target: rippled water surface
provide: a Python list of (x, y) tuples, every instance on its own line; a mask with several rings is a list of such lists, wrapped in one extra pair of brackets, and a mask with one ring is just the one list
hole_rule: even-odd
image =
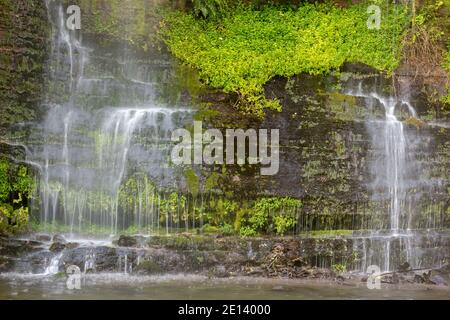
[(68, 290), (66, 283), (66, 277), (10, 274), (0, 275), (0, 299), (141, 299), (275, 299), (280, 300), (303, 299), (450, 299), (450, 291), (449, 287), (427, 286), (389, 286), (383, 285), (381, 290), (370, 290), (366, 288), (365, 284), (356, 282), (342, 283), (319, 281), (308, 281), (277, 279), (236, 278), (210, 279), (206, 277), (189, 275), (145, 276), (134, 276), (122, 274), (91, 274), (83, 278), (80, 290)]

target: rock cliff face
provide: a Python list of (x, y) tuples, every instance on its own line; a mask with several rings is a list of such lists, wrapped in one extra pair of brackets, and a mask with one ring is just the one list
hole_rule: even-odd
[[(112, 243), (97, 244), (87, 241), (81, 243), (67, 242), (60, 236), (52, 238), (42, 234), (28, 240), (19, 240), (0, 238), (0, 272), (14, 271), (23, 273), (58, 274), (65, 271), (69, 266), (77, 266), (82, 273), (100, 272), (111, 272), (141, 275), (176, 274), (196, 274), (215, 277), (247, 276), (322, 279), (332, 279), (344, 281), (350, 271), (359, 270), (361, 261), (361, 253), (355, 250), (355, 240), (342, 237), (333, 239), (319, 238), (260, 238), (246, 239), (231, 237), (217, 238), (189, 235), (145, 237), (139, 236), (122, 236)], [(416, 279), (423, 271), (412, 272), (406, 264), (403, 270), (393, 276), (400, 277), (393, 282), (423, 282), (424, 278)], [(432, 270), (433, 274), (441, 274), (448, 283), (448, 271)], [(448, 249), (449, 243), (448, 239), (441, 243), (441, 255)], [(388, 284), (393, 280), (385, 279)], [(428, 278), (428, 283), (435, 283)], [(60, 250), (53, 249), (60, 246)]]
[(41, 100), (44, 87), (44, 74), (50, 28), (49, 28), (46, 9), (44, 1), (21, 0), (0, 0), (0, 8), (0, 60), (0, 134), (4, 134), (7, 127), (14, 124), (32, 120), (40, 115), (39, 102)]
[[(363, 66), (345, 66), (339, 75), (319, 76), (298, 75), (289, 79), (275, 77), (265, 87), (266, 96), (280, 100), (283, 109), (281, 113), (269, 112), (263, 122), (236, 113), (233, 107), (235, 97), (221, 93), (211, 94), (199, 85), (195, 72), (178, 65), (160, 42), (151, 40), (157, 26), (157, 17), (140, 1), (130, 1), (122, 8), (119, 1), (73, 0), (83, 8), (82, 44), (93, 49), (77, 97), (86, 109), (129, 105), (131, 93), (147, 102), (150, 93), (156, 92), (154, 100), (171, 106), (196, 104), (198, 95), (207, 107), (195, 116), (214, 128), (264, 128), (280, 130), (280, 170), (276, 176), (259, 176), (259, 168), (243, 166), (192, 169), (182, 182), (168, 181), (182, 194), (191, 196), (185, 220), (188, 229), (190, 209), (194, 228), (206, 218), (217, 227), (226, 224), (236, 232), (244, 214), (252, 215), (252, 201), (266, 197), (289, 197), (300, 199), (302, 203), (292, 233), (300, 238), (246, 240), (231, 238), (222, 243), (220, 239), (208, 239), (204, 242), (187, 241), (181, 236), (170, 238), (152, 238), (140, 249), (139, 240), (122, 238), (116, 247), (95, 246), (88, 248), (56, 241), (50, 248), (38, 241), (25, 244), (16, 242), (0, 255), (29, 250), (23, 265), (14, 265), (14, 259), (4, 258), (0, 265), (5, 270), (20, 269), (43, 273), (52, 259), (57, 258), (61, 271), (65, 264), (75, 264), (84, 269), (91, 255), (96, 255), (98, 271), (127, 271), (133, 265), (136, 272), (147, 273), (191, 271), (206, 273), (214, 269), (215, 275), (246, 274), (302, 276), (311, 267), (331, 267), (344, 264), (348, 269), (363, 270), (371, 262), (383, 261), (385, 248), (398, 252), (385, 270), (390, 270), (417, 256), (414, 250), (422, 252), (420, 264), (435, 266), (448, 261), (448, 232), (450, 222), (448, 205), (450, 174), (450, 132), (448, 115), (429, 103), (425, 96), (412, 92), (409, 97), (396, 96), (391, 80)], [(80, 75), (71, 71), (84, 46), (68, 53), (67, 46), (53, 47), (60, 68), (44, 67), (49, 51), (50, 28), (44, 1), (0, 0), (2, 7), (0, 18), (0, 133), (22, 135), (21, 130), (5, 131), (12, 125), (35, 120), (40, 117), (42, 94), (59, 95), (58, 104), (68, 101), (68, 79)], [(90, 147), (94, 152), (104, 136), (98, 135), (96, 123), (87, 127), (91, 115), (72, 119), (79, 127), (72, 126), (68, 141), (69, 125), (61, 126), (68, 114), (64, 108), (59, 118), (56, 109), (46, 124), (29, 127), (49, 126), (51, 134), (46, 142), (35, 134), (33, 141), (23, 140), (33, 150), (45, 144), (49, 148), (34, 158), (40, 164), (69, 163), (67, 150), (73, 147), (71, 166), (76, 169), (91, 168), (95, 156), (83, 158), (82, 147)], [(387, 134), (385, 105), (379, 97), (405, 98), (415, 112), (408, 111), (404, 102), (398, 116), (403, 132), (392, 138), (405, 139), (404, 151), (397, 148), (395, 166), (405, 174), (395, 187), (409, 196), (393, 196), (384, 166), (392, 155), (380, 137)], [(399, 219), (402, 230), (435, 230), (436, 234), (419, 234), (414, 239), (393, 237), (386, 243), (369, 232), (390, 229), (393, 203), (398, 200), (402, 209)], [(130, 178), (127, 184), (130, 194), (124, 193), (127, 206), (121, 206), (122, 230), (134, 225), (141, 194), (149, 198), (148, 188), (138, 196), (139, 184)], [(68, 179), (59, 199), (59, 185), (54, 185), (56, 191), (43, 207), (53, 205), (53, 216), (67, 212), (60, 207), (69, 203), (71, 199), (61, 199), (68, 194), (70, 185)], [(220, 199), (200, 210), (195, 206), (204, 200), (200, 189), (204, 190), (213, 170), (218, 178), (210, 188)], [(138, 163), (148, 169), (153, 159), (136, 151), (135, 159), (126, 164), (131, 178)], [(76, 207), (88, 209), (84, 192), (73, 198), (72, 228)], [(168, 228), (169, 212), (165, 218), (155, 217), (152, 205), (151, 223)], [(0, 141), (0, 152), (11, 156), (13, 146)], [(317, 240), (305, 232), (318, 231), (331, 237)], [(49, 90), (45, 91), (46, 71), (55, 76)], [(170, 172), (161, 178), (152, 178), (158, 185), (176, 176)], [(348, 237), (337, 237), (330, 231), (343, 229)], [(146, 83), (136, 78), (140, 73), (151, 76)], [(81, 174), (72, 174), (83, 186), (87, 183)], [(143, 129), (140, 143), (144, 144), (150, 132)], [(102, 207), (100, 213), (99, 225), (105, 226)], [(172, 218), (178, 232), (180, 216)], [(379, 255), (369, 259), (370, 251), (377, 251)], [(98, 204), (97, 194), (93, 194), (93, 203)], [(86, 175), (96, 181), (98, 175)], [(152, 141), (146, 144), (153, 149)]]
[[(283, 107), (282, 113), (269, 113), (263, 123), (256, 123), (251, 119), (243, 119), (232, 110), (233, 97), (204, 95), (203, 102), (220, 111), (220, 116), (209, 117), (210, 126), (235, 128), (258, 125), (262, 128), (279, 128), (281, 141), (280, 170), (276, 176), (259, 176), (256, 168), (228, 168), (218, 188), (223, 193), (231, 194), (231, 198), (252, 199), (265, 196), (289, 196), (302, 199), (303, 205), (298, 230), (369, 229), (387, 226), (389, 198), (380, 191), (373, 165), (381, 156), (382, 150), (373, 145), (373, 133), (367, 123), (368, 116), (376, 120), (385, 116), (380, 105), (371, 110), (364, 98), (349, 94), (345, 90), (362, 85), (366, 91), (393, 94), (392, 83), (372, 70), (362, 67), (343, 68), (341, 77), (316, 77), (301, 75), (289, 79), (277, 78), (268, 83), (265, 88), (267, 96), (279, 99)], [(50, 28), (44, 1), (21, 0), (17, 1), (1, 0), (3, 10), (0, 14), (0, 113), (0, 130), (10, 125), (34, 119), (39, 115), (45, 75), (44, 63), (48, 54)], [(120, 68), (120, 61), (112, 61), (111, 54), (121, 48), (124, 41), (137, 46), (137, 61), (153, 60), (147, 67), (156, 73), (157, 90), (169, 104), (189, 101), (189, 94), (184, 93), (195, 87), (188, 82), (193, 78), (192, 73), (166, 68), (173, 60), (160, 43), (148, 41), (155, 33), (157, 19), (150, 8), (165, 1), (148, 1), (149, 8), (139, 1), (131, 1), (124, 7), (120, 7), (120, 1), (75, 0), (82, 8), (84, 43), (100, 45), (105, 57), (95, 57), (92, 64), (99, 68), (106, 65), (115, 70)], [(421, 190), (414, 203), (420, 213), (414, 226), (422, 228), (449, 227), (448, 200), (450, 153), (448, 119), (421, 96), (412, 92), (410, 100), (425, 123), (403, 116), (406, 133), (417, 138), (413, 143), (418, 158), (405, 161), (412, 172), (421, 172), (408, 181), (414, 190)], [(114, 105), (115, 86), (109, 85), (114, 92), (106, 92), (103, 104)], [(183, 7), (183, 0), (176, 5)], [(145, 46), (151, 42), (155, 46)], [(164, 76), (166, 82), (161, 85)]]
[[(219, 94), (204, 97), (220, 114), (210, 119), (214, 126), (234, 124), (245, 127), (255, 127), (280, 130), (280, 172), (273, 176), (259, 176), (259, 171), (246, 168), (230, 167), (228, 175), (235, 178), (226, 181), (227, 189), (238, 195), (253, 198), (264, 196), (289, 196), (302, 199), (301, 230), (360, 229), (378, 229), (389, 224), (390, 197), (385, 184), (389, 177), (384, 176), (386, 160), (385, 140), (379, 141), (386, 129), (377, 125), (377, 121), (385, 119), (384, 109), (381, 103), (366, 98), (356, 91), (408, 101), (417, 111), (417, 119), (409, 115), (404, 106), (399, 117), (403, 124), (404, 134), (407, 140), (406, 157), (400, 165), (408, 176), (404, 182), (407, 190), (406, 200), (415, 192), (414, 200), (416, 213), (412, 214), (416, 220), (412, 223), (419, 228), (427, 228), (431, 225), (449, 228), (450, 220), (448, 212), (449, 159), (445, 155), (450, 153), (448, 121), (445, 114), (436, 112), (442, 105), (428, 103), (422, 92), (416, 91), (407, 96), (396, 95), (392, 86), (392, 80), (377, 72), (360, 65), (345, 65), (340, 76), (319, 77), (300, 75), (288, 79), (276, 77), (265, 86), (266, 94), (271, 98), (279, 99), (283, 107), (282, 113), (270, 112), (262, 123), (257, 124), (236, 117), (231, 110), (233, 97), (224, 97)], [(413, 212), (404, 205), (405, 212)]]

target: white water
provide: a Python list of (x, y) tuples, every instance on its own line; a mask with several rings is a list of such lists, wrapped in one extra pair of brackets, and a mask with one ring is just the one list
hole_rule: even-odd
[(148, 201), (156, 196), (155, 186), (147, 179), (139, 180), (138, 187), (143, 190), (139, 195), (139, 206), (133, 209), (137, 217), (125, 216), (128, 212), (120, 213), (120, 191), (129, 176), (137, 172), (146, 174), (166, 184), (176, 183), (169, 167), (168, 154), (171, 131), (192, 115), (192, 109), (185, 106), (175, 106), (161, 105), (155, 101), (154, 83), (151, 69), (137, 65), (133, 54), (126, 51), (104, 56), (103, 52), (97, 53), (95, 49), (82, 45), (80, 32), (67, 30), (65, 26), (65, 13), (59, 1), (46, 0), (46, 4), (53, 27), (52, 52), (50, 62), (52, 72), (51, 77), (57, 84), (63, 84), (64, 90), (48, 97), (50, 110), (44, 123), (42, 137), (43, 145), (34, 147), (30, 152), (30, 160), (43, 168), (40, 190), (42, 200), (41, 221), (53, 226), (58, 222), (68, 227), (70, 233), (81, 232), (84, 226), (96, 225), (114, 234), (132, 222), (142, 227), (158, 225), (160, 205)]
[(360, 82), (356, 91), (349, 91), (349, 95), (364, 98), (371, 108), (381, 106), (384, 112), (384, 120), (374, 121), (369, 118), (366, 123), (372, 139), (372, 147), (376, 150), (380, 150), (380, 154), (377, 160), (373, 162), (372, 169), (375, 179), (374, 186), (375, 194), (385, 194), (389, 219), (389, 225), (379, 224), (379, 229), (373, 228), (370, 236), (356, 241), (360, 245), (364, 255), (362, 265), (367, 266), (373, 264), (379, 265), (383, 271), (389, 271), (398, 267), (400, 261), (407, 261), (414, 267), (419, 267), (418, 263), (420, 254), (413, 245), (415, 241), (415, 234), (411, 231), (414, 211), (407, 208), (407, 204), (411, 204), (414, 198), (407, 192), (415, 186), (408, 178), (413, 174), (418, 175), (419, 172), (411, 172), (409, 161), (415, 161), (410, 147), (407, 141), (412, 139), (412, 137), (407, 138), (403, 122), (397, 118), (400, 112), (406, 112), (409, 117), (418, 118), (417, 113), (410, 102), (392, 97), (383, 97), (375, 91), (365, 93)]
[(59, 263), (61, 259), (62, 255), (62, 253), (53, 257), (50, 262), (49, 266), (45, 269), (44, 274), (45, 275), (50, 275), (55, 274), (59, 272)]

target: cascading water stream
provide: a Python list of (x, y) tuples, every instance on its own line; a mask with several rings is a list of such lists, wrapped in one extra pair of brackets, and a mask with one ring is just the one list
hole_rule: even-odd
[[(372, 195), (372, 200), (382, 204), (379, 208), (379, 218), (373, 219), (368, 231), (362, 231), (362, 235), (354, 238), (354, 251), (362, 253), (360, 263), (355, 266), (356, 270), (364, 271), (370, 265), (378, 265), (383, 272), (398, 270), (399, 266), (407, 262), (412, 269), (435, 266), (440, 267), (446, 252), (440, 249), (439, 244), (443, 239), (439, 233), (440, 224), (435, 221), (430, 225), (429, 218), (423, 224), (424, 208), (419, 206), (421, 199), (428, 199), (433, 191), (425, 179), (422, 157), (426, 146), (423, 141), (427, 141), (418, 134), (423, 133), (417, 128), (406, 127), (407, 120), (413, 119), (412, 123), (420, 123), (416, 110), (410, 102), (392, 97), (385, 97), (379, 94), (377, 90), (364, 88), (361, 81), (357, 86), (353, 85), (347, 94), (359, 98), (372, 114), (365, 120), (367, 132), (371, 138), (372, 159), (371, 166), (372, 180), (367, 185)], [(379, 110), (383, 110), (383, 115), (379, 114)]]
[(81, 232), (84, 226), (98, 226), (114, 234), (137, 219), (140, 227), (158, 224), (160, 206), (148, 202), (148, 198), (155, 198), (155, 186), (145, 179), (137, 184), (146, 195), (141, 195), (137, 218), (130, 218), (130, 213), (120, 211), (120, 191), (129, 175), (141, 172), (168, 185), (175, 184), (169, 177), (167, 162), (171, 131), (191, 118), (192, 109), (182, 106), (170, 106), (157, 103), (155, 97), (155, 83), (153, 79), (158, 77), (148, 65), (140, 65), (141, 61), (125, 48), (105, 54), (103, 48), (96, 48), (96, 43), (85, 45), (81, 39), (81, 32), (68, 30), (65, 25), (66, 18), (62, 1), (46, 0), (48, 14), (53, 30), (52, 53), (49, 61), (52, 86), (64, 88), (63, 92), (49, 93), (47, 98), (50, 111), (43, 125), (43, 130), (37, 140), (42, 140), (44, 144), (32, 146), (29, 159), (43, 168), (40, 190), (42, 202), (40, 220), (46, 225), (51, 223), (53, 229), (58, 222), (67, 226), (70, 233)]
[(395, 113), (396, 102), (393, 98), (383, 99), (374, 95), (372, 96), (382, 103), (386, 112), (386, 120), (384, 138), (385, 138), (386, 154), (386, 175), (390, 197), (390, 228), (394, 236), (399, 232), (400, 215), (401, 207), (401, 203), (405, 196), (404, 177), (405, 173), (404, 170), (406, 159), (405, 155), (406, 149), (406, 141), (402, 122), (396, 118)]
[[(377, 127), (375, 131), (371, 134), (375, 145), (384, 145), (384, 153), (380, 162), (374, 164), (374, 171), (378, 179), (381, 179), (384, 186), (388, 191), (390, 225), (389, 225), (392, 235), (396, 235), (402, 227), (401, 224), (401, 208), (406, 196), (408, 185), (407, 187), (406, 182), (408, 173), (407, 164), (408, 159), (407, 154), (407, 140), (405, 134), (404, 125), (401, 120), (397, 120), (396, 111), (402, 107), (406, 106), (410, 117), (417, 118), (417, 114), (412, 105), (408, 102), (391, 97), (382, 97), (375, 92), (368, 94), (364, 94), (360, 83), (356, 94), (348, 93), (353, 96), (373, 100), (383, 107), (385, 119), (381, 123), (381, 127)], [(410, 229), (407, 224), (405, 229)]]
[(350, 90), (349, 95), (369, 100), (369, 106), (380, 105), (384, 111), (384, 120), (376, 120), (368, 119), (367, 125), (375, 149), (383, 150), (371, 167), (376, 180), (376, 190), (386, 190), (385, 197), (387, 198), (388, 222), (382, 229), (373, 228), (369, 237), (370, 244), (368, 249), (365, 241), (363, 239), (364, 267), (374, 263), (381, 266), (383, 271), (390, 271), (398, 266), (400, 259), (406, 261), (415, 267), (419, 267), (417, 260), (419, 254), (412, 245), (415, 235), (411, 231), (412, 211), (407, 209), (407, 203), (411, 203), (408, 192), (413, 186), (409, 185), (408, 178), (411, 174), (418, 174), (410, 171), (408, 161), (414, 161), (414, 155), (408, 154), (411, 150), (408, 146), (404, 125), (397, 117), (396, 112), (400, 112), (403, 107), (410, 117), (417, 118), (417, 114), (413, 106), (407, 101), (399, 100), (394, 97), (383, 97), (374, 91), (367, 94), (363, 92), (362, 83), (359, 83), (356, 94)]
[(44, 274), (45, 275), (51, 275), (55, 274), (59, 272), (59, 263), (61, 259), (62, 255), (62, 253), (53, 257), (50, 262), (47, 268), (45, 269)]

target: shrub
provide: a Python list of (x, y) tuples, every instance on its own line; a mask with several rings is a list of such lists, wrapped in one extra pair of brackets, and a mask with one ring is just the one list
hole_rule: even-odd
[(247, 237), (256, 236), (257, 234), (256, 230), (249, 226), (245, 226), (240, 229), (240, 235), (244, 237)]
[(263, 85), (275, 76), (289, 77), (303, 72), (315, 75), (324, 74), (337, 69), (345, 62), (361, 62), (380, 70), (392, 72), (399, 63), (403, 34), (408, 24), (407, 9), (401, 5), (382, 5), (383, 17), (380, 30), (367, 29), (367, 4), (354, 5), (344, 9), (330, 4), (312, 4), (306, 3), (297, 8), (266, 6), (259, 10), (244, 6), (238, 6), (229, 9), (226, 16), (219, 20), (209, 20), (197, 19), (192, 15), (181, 12), (170, 12), (166, 14), (162, 26), (163, 38), (174, 55), (199, 70), (201, 78), (210, 86), (222, 89), (226, 92), (236, 92), (240, 96), (235, 106), (243, 112), (263, 116), (263, 108), (280, 109), (279, 101), (265, 99)]
[(272, 233), (274, 232), (278, 235), (283, 235), (294, 227), (296, 223), (296, 211), (301, 205), (301, 201), (287, 197), (283, 198), (274, 197), (270, 198), (262, 198), (257, 200), (252, 208), (248, 213), (249, 217), (246, 220), (246, 224), (240, 229), (245, 228), (244, 233), (248, 233), (251, 229), (255, 234), (260, 233)]

